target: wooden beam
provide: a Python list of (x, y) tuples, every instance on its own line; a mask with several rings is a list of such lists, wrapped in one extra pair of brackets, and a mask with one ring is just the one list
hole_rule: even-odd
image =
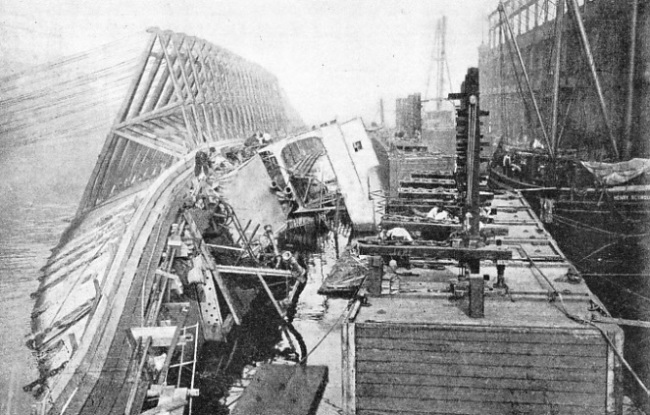
[(204, 124), (207, 130), (207, 141), (212, 142), (212, 141), (216, 141), (217, 137), (213, 130), (212, 125), (210, 118), (209, 111), (206, 107), (207, 103), (201, 103), (203, 104), (199, 104), (200, 112), (201, 110), (203, 116)]
[(173, 104), (163, 107), (154, 110), (135, 117), (133, 117), (125, 121), (115, 125), (113, 129), (118, 129), (130, 126), (131, 125), (138, 124), (149, 121), (164, 117), (174, 113), (179, 112), (181, 104), (179, 103), (173, 103)]
[[(186, 132), (182, 121), (177, 121), (173, 116), (178, 114), (178, 112), (174, 112), (163, 118), (159, 118), (146, 121), (155, 125), (163, 129), (173, 129), (176, 133), (180, 134), (178, 141), (184, 145), (185, 141), (182, 135)], [(181, 144), (176, 143), (180, 146)]]
[(361, 241), (359, 243), (359, 254), (393, 256), (419, 256), (431, 259), (453, 259), (461, 261), (476, 260), (505, 260), (512, 259), (512, 252), (509, 250), (493, 250), (481, 248), (477, 249), (418, 245), (382, 245), (369, 243)]
[(210, 244), (206, 243), (207, 247), (212, 250), (220, 252), (232, 253), (233, 252), (241, 253), (245, 251), (243, 248), (230, 246), (220, 245)]
[(137, 137), (130, 134), (125, 133), (121, 131), (114, 131), (114, 135), (115, 134), (123, 138), (137, 143), (147, 147), (172, 156), (175, 157), (180, 158), (185, 154), (181, 152), (163, 145), (160, 142), (161, 140), (156, 141), (152, 139), (144, 137)]
[[(174, 83), (171, 77), (177, 75), (171, 73), (169, 68), (165, 67), (164, 75), (166, 75), (164, 82), (160, 85), (162, 89), (160, 94), (155, 104), (155, 108), (158, 108), (166, 106), (171, 102), (173, 102), (172, 98), (176, 95), (174, 95), (175, 90)], [(182, 104), (182, 102), (179, 98), (178, 102)]]
[(268, 268), (242, 267), (236, 266), (232, 266), (218, 265), (214, 268), (220, 272), (225, 273), (240, 274), (251, 275), (260, 274), (264, 276), (270, 276), (290, 278), (292, 275), (291, 271), (287, 270), (283, 270)]
[(271, 290), (264, 279), (261, 273), (257, 272), (255, 275), (257, 276), (264, 289), (273, 305), (277, 312), (280, 318), (283, 319), (284, 317), (284, 312), (275, 298)]
[(178, 398), (174, 398), (170, 401), (162, 404), (141, 413), (140, 415), (156, 415), (171, 414), (175, 413), (175, 411), (180, 409), (184, 407), (187, 403), (185, 399)]
[(650, 322), (646, 321), (615, 318), (607, 317), (603, 316), (599, 316), (594, 318), (594, 322), (614, 324), (618, 325), (639, 327), (646, 328), (650, 328)]
[(209, 45), (205, 53), (203, 49), (199, 50), (199, 54), (202, 58), (203, 64), (207, 69), (206, 73), (208, 74), (209, 82), (209, 88), (212, 92), (212, 97), (211, 102), (214, 103), (220, 102), (221, 100), (220, 94), (217, 88), (217, 82), (215, 78), (214, 70), (213, 65), (216, 69), (217, 65), (214, 65), (212, 54), (213, 45)]
[(179, 152), (183, 154), (186, 154), (188, 150), (185, 146), (177, 143), (168, 139), (166, 135), (161, 131), (159, 131), (145, 124), (139, 124), (135, 125), (131, 125), (122, 130), (123, 133), (131, 133), (143, 138), (147, 139), (147, 138), (169, 150)]
[(218, 97), (212, 83), (214, 74), (212, 73), (212, 69), (211, 65), (209, 61), (205, 56), (204, 51), (208, 45), (204, 42), (200, 42), (200, 47), (196, 48), (196, 52), (200, 60), (201, 64), (201, 68), (199, 72), (203, 73), (205, 82), (203, 93), (205, 94), (207, 92), (206, 102), (212, 103), (217, 101)]
[(165, 361), (157, 379), (156, 384), (161, 385), (166, 384), (167, 377), (172, 358), (180, 336), (181, 330), (181, 326), (176, 326), (176, 329), (169, 346), (167, 351), (167, 355)]
[[(177, 77), (178, 76), (176, 68), (174, 66), (181, 57), (177, 52), (172, 59), (167, 49), (172, 43), (172, 38), (171, 34), (164, 34), (159, 37), (163, 52), (165, 56), (166, 60), (177, 97), (182, 103), (186, 103), (186, 99), (183, 93), (183, 89)], [(182, 73), (181, 64), (179, 64), (179, 72), (182, 77)], [(173, 45), (171, 49), (176, 50)]]
[(341, 334), (342, 358), (342, 407), (344, 415), (352, 415), (356, 413), (356, 342), (355, 323), (347, 321), (343, 323)]
[(443, 222), (430, 222), (422, 220), (406, 221), (402, 221), (395, 219), (381, 220), (382, 229), (389, 229), (395, 227), (401, 227), (411, 231), (428, 231), (451, 232), (459, 230), (463, 227), (459, 223)]
[(412, 179), (403, 180), (399, 182), (400, 187), (423, 188), (437, 188), (441, 187), (448, 188), (455, 188), (456, 184), (455, 180), (451, 179), (442, 179), (414, 178), (410, 178)]
[(130, 372), (128, 375), (127, 382), (131, 381), (131, 388), (128, 397), (124, 414), (131, 414), (133, 410), (140, 409), (133, 406), (135, 401), (139, 386), (143, 369), (147, 361), (149, 349), (152, 343), (152, 338), (148, 337), (143, 341), (138, 343), (143, 345), (141, 358), (138, 366), (137, 373)]
[(280, 365), (264, 364), (257, 370), (250, 383), (241, 396), (237, 404), (230, 413), (234, 415), (264, 414), (269, 415), (302, 415), (315, 414), (328, 380), (328, 366), (286, 365)]
[(160, 55), (154, 57), (155, 58), (154, 62), (144, 83), (140, 84), (139, 89), (141, 93), (140, 97), (131, 104), (131, 107), (129, 112), (131, 117), (140, 115), (144, 104), (151, 91), (150, 91), (154, 81), (157, 75), (162, 62)]
[[(130, 330), (131, 337), (136, 340), (141, 339), (144, 341), (144, 339), (151, 338), (151, 347), (169, 347), (174, 344), (174, 340), (176, 333), (181, 328), (178, 326), (167, 326), (163, 327), (155, 326), (149, 326), (145, 327), (132, 327)], [(185, 339), (181, 339), (181, 343), (185, 343)]]
[[(161, 45), (170, 69), (171, 78), (174, 85), (174, 89), (179, 100), (182, 104), (181, 108), (184, 122), (185, 122), (188, 144), (192, 144), (193, 147), (197, 144), (196, 139), (192, 125), (189, 120), (185, 106), (186, 101), (183, 95), (182, 88), (177, 78), (176, 72), (174, 68), (167, 49), (172, 40), (171, 35), (167, 35), (164, 36), (168, 38), (167, 43), (165, 43), (163, 36), (159, 36)], [(182, 75), (182, 68), (181, 73)]]
[[(83, 195), (76, 215), (78, 215), (90, 208), (94, 207), (98, 192), (101, 187), (106, 170), (110, 164), (111, 157), (115, 149), (118, 140), (109, 133), (104, 144)], [(122, 104), (115, 121), (114, 126), (122, 121), (126, 115), (133, 99), (133, 95), (142, 77), (148, 61), (149, 56), (157, 38), (154, 33), (150, 38), (149, 42), (144, 52), (141, 56), (137, 75), (133, 80), (129, 88), (129, 94)]]
[(154, 34), (150, 39), (150, 40), (141, 58), (141, 62), (137, 76), (133, 80), (128, 92), (127, 98), (124, 102), (118, 114), (117, 122), (122, 122), (127, 116), (141, 80), (143, 76), (150, 57), (151, 52), (155, 43), (156, 37)]
[(240, 325), (242, 320), (234, 304), (234, 301), (225, 283), (220, 274), (216, 269), (217, 265), (204, 242), (191, 214), (186, 211), (184, 214), (185, 219), (189, 227), (190, 232), (195, 240), (201, 251), (205, 260), (207, 261), (208, 268), (213, 271), (212, 275), (217, 283), (236, 323)]
[[(179, 64), (181, 71), (181, 76), (185, 85), (188, 95), (186, 102), (189, 106), (195, 126), (197, 130), (198, 137), (195, 137), (195, 141), (199, 137), (203, 137), (203, 130), (195, 107), (196, 101), (192, 87), (190, 83), (186, 68), (187, 63), (183, 60), (190, 61), (191, 57), (188, 52), (188, 57), (184, 59), (180, 52), (180, 48), (185, 42), (185, 48), (189, 50), (192, 48), (193, 44), (188, 45), (185, 41), (185, 37), (177, 35), (170, 37), (170, 43), (173, 51), (178, 56), (180, 61)], [(176, 40), (180, 38), (181, 40), (178, 46)]]
[[(197, 85), (197, 90), (198, 98), (203, 101), (206, 100), (204, 88), (202, 88), (200, 75), (201, 71), (197, 70), (196, 66), (194, 62), (194, 56), (191, 54), (196, 46), (196, 39), (193, 39), (192, 45), (188, 49), (188, 60), (190, 64), (191, 72), (193, 76), (195, 84)], [(200, 56), (197, 50), (196, 55)]]
[[(150, 94), (150, 99), (144, 108), (145, 113), (149, 112), (160, 107), (159, 104), (161, 101), (161, 96), (167, 85), (170, 77), (170, 67), (166, 62), (163, 72), (161, 76), (158, 80), (158, 83), (155, 88)], [(164, 57), (164, 54), (160, 53), (159, 55), (161, 59), (161, 64)], [(162, 102), (162, 106), (166, 106), (168, 99)], [(159, 41), (159, 44), (162, 49), (162, 45)]]

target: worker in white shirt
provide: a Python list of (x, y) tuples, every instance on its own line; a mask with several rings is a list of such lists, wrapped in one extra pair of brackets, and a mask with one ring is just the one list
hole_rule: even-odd
[(451, 219), (449, 213), (445, 210), (441, 210), (436, 206), (429, 211), (426, 216), (428, 218), (433, 219), (437, 221), (442, 221)]

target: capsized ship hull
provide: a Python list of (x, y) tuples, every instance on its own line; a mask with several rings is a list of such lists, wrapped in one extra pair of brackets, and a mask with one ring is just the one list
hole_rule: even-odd
[[(182, 349), (180, 360), (195, 361), (199, 336), (218, 341), (226, 335), (231, 324), (239, 324), (249, 310), (251, 297), (233, 287), (234, 274), (258, 280), (259, 291), (275, 296), (273, 289), (261, 291), (267, 278), (284, 278), (288, 283), (295, 280), (290, 270), (241, 269), (211, 250), (202, 231), (208, 229), (187, 213), (188, 203), (201, 211), (212, 202), (195, 199), (205, 191), (223, 202), (239, 219), (225, 225), (237, 238), (216, 248), (236, 252), (234, 264), (239, 265), (241, 258), (256, 258), (263, 245), (253, 232), (267, 225), (272, 225), (266, 236), (272, 240), (286, 216), (278, 200), (269, 192), (271, 180), (258, 156), (236, 168), (226, 158), (238, 153), (242, 138), (257, 130), (272, 132), (273, 134), (289, 133), (300, 124), (277, 84), (276, 78), (261, 68), (227, 51), (196, 38), (150, 28), (151, 37), (138, 67), (137, 73), (107, 139), (84, 194), (76, 218), (63, 236), (42, 273), (33, 314), (33, 337), (27, 343), (35, 350), (41, 377), (24, 389), (31, 390), (40, 398), (37, 413), (140, 413), (146, 393), (158, 398), (158, 409), (182, 413), (184, 405), (197, 394), (192, 379), (167, 387), (167, 376), (173, 359), (179, 359), (178, 348)], [(209, 154), (221, 162), (208, 184), (197, 154)], [(191, 279), (175, 268), (178, 258), (192, 258), (194, 273)]]

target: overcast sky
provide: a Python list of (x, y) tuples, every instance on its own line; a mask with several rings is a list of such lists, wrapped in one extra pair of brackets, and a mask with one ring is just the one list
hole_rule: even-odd
[(395, 98), (425, 90), (435, 34), (436, 23), (444, 13), (448, 18), (447, 51), (453, 85), (456, 90), (468, 66), (477, 65), (477, 49), (483, 39), (486, 13), (496, 7), (497, 0), (380, 0), (284, 1), (147, 0), (87, 1), (76, 0), (40, 1), (0, 0), (0, 51), (3, 60), (29, 65), (48, 61), (63, 55), (81, 52), (118, 39), (133, 39), (144, 47), (143, 37), (136, 36), (151, 26), (187, 33), (218, 44), (262, 65), (277, 76), (294, 106), (309, 125), (337, 118), (342, 120), (361, 115), (367, 122), (378, 120), (378, 102), (382, 97), (391, 111)]

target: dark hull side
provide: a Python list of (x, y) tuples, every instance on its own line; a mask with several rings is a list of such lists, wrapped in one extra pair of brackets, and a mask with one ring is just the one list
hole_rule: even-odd
[[(638, 245), (647, 238), (650, 231), (650, 186), (620, 186), (606, 189), (588, 188), (579, 189), (542, 187), (530, 184), (508, 176), (493, 168), (490, 173), (489, 185), (495, 189), (514, 189), (521, 190), (523, 195), (543, 221), (569, 259), (583, 272), (614, 273), (621, 272), (621, 262), (628, 263), (632, 253), (641, 249)], [(640, 260), (633, 272), (640, 273), (645, 266)]]
[[(577, 192), (571, 189), (542, 188), (506, 176), (497, 168), (490, 171), (490, 186), (494, 189), (519, 189), (539, 216), (544, 218), (543, 199), (555, 200), (552, 217), (547, 215), (545, 226), (555, 239), (565, 255), (582, 273), (589, 287), (603, 303), (614, 317), (647, 320), (650, 310), (648, 300), (650, 293), (648, 261), (650, 257), (650, 186), (604, 193), (599, 189), (583, 189)], [(650, 350), (650, 340), (647, 329), (630, 326), (623, 326), (626, 340), (624, 354), (628, 362), (647, 385), (650, 378), (650, 365), (646, 359)], [(631, 376), (627, 376), (625, 388), (639, 406), (649, 409), (650, 403)]]
[[(650, 7), (642, 2), (636, 14), (636, 33), (632, 31), (633, 10), (632, 1), (592, 0), (579, 7), (606, 108), (612, 134), (608, 133), (595, 85), (572, 13), (564, 15), (562, 27), (563, 37), (559, 77), (558, 130), (562, 138), (559, 148), (576, 150), (580, 159), (616, 158), (611, 141), (615, 141), (620, 155), (642, 157), (650, 153), (650, 119), (647, 115), (650, 90), (647, 74), (649, 62)], [(503, 139), (505, 145), (531, 145), (536, 137), (543, 144), (544, 139), (513, 43), (509, 39), (503, 18), (495, 11), (489, 16), (489, 40), (479, 48), (479, 65), (481, 80), (481, 107), (491, 113), (485, 120), (485, 134), (494, 140)], [(534, 92), (546, 132), (550, 135), (552, 115), (555, 37), (555, 2), (535, 0), (526, 2), (505, 1), (504, 5)], [(631, 69), (634, 74), (631, 83), (628, 75)], [(635, 44), (635, 55), (630, 53)], [(632, 106), (628, 103), (632, 93)]]

